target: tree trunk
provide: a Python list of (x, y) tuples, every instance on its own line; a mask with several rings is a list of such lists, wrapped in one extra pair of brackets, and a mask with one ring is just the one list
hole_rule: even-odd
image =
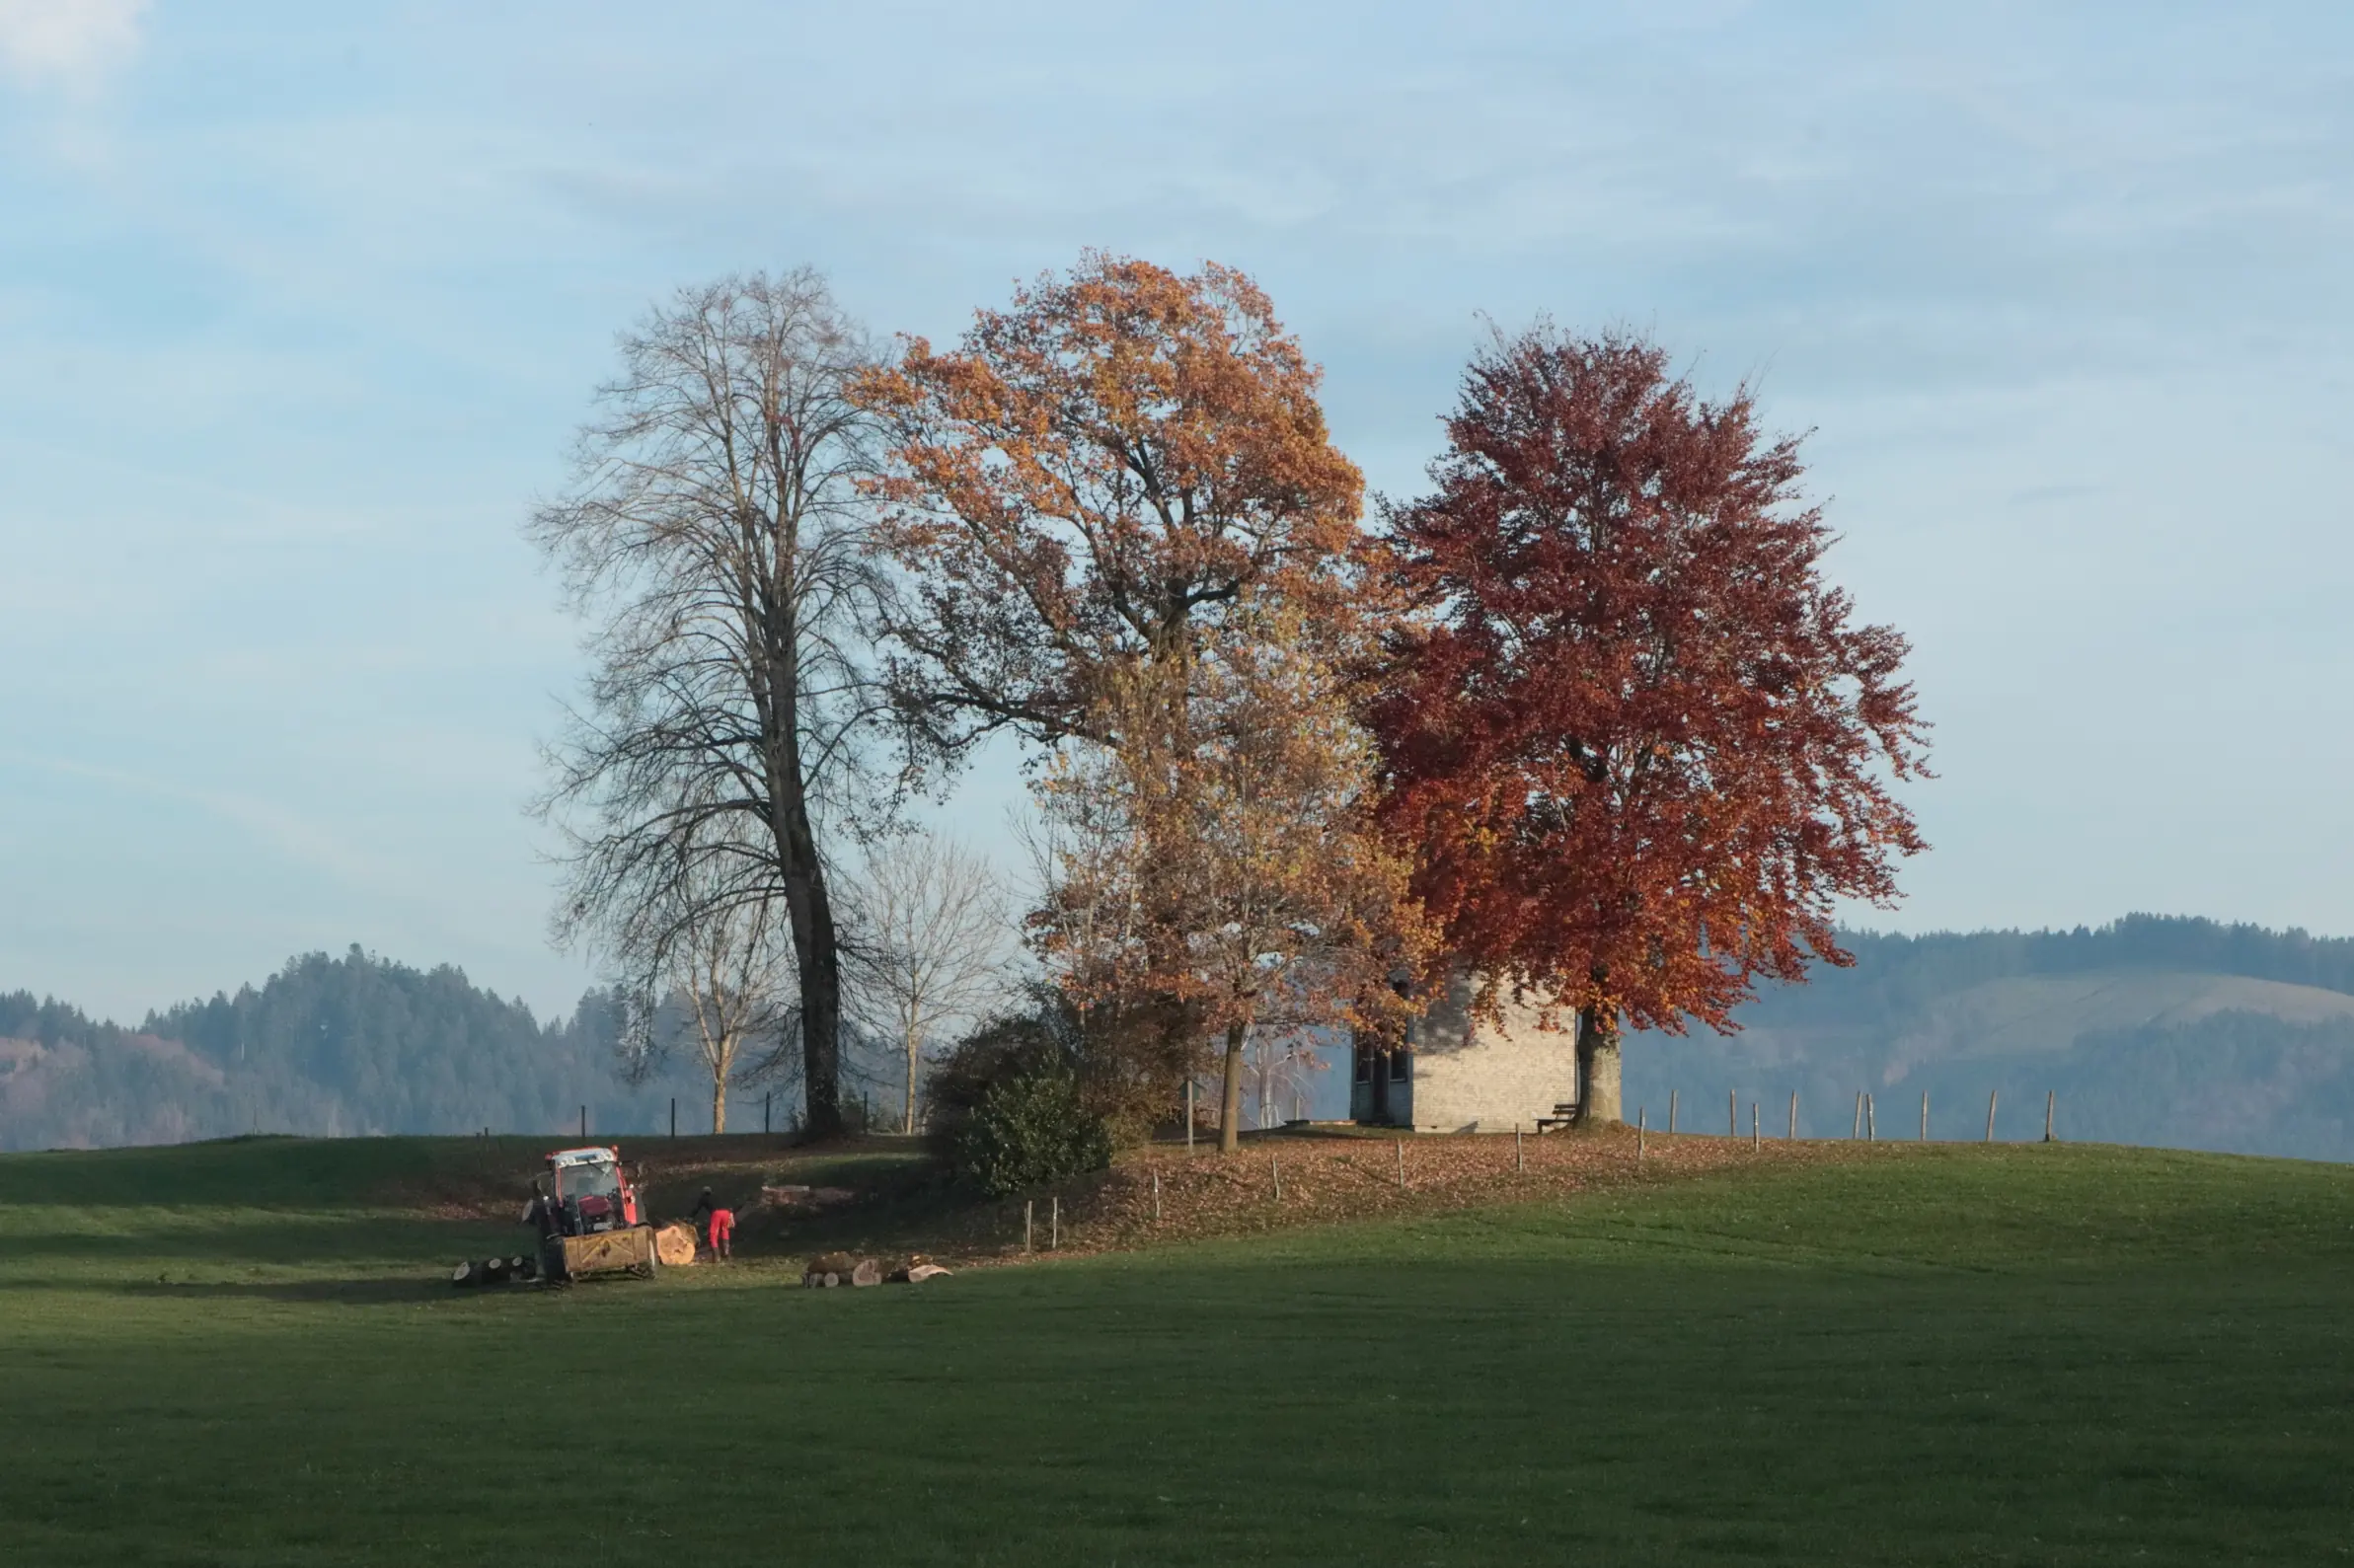
[(782, 766), (772, 769), (773, 822), (800, 990), (805, 1126), (812, 1138), (841, 1132), (839, 1036), (841, 1017), (841, 969), (836, 927), (822, 865), (818, 859), (801, 783), (797, 739), (787, 739)]
[(727, 1094), (726, 1074), (722, 1071), (714, 1074), (712, 1105), (712, 1131), (715, 1136), (724, 1134)]
[(1622, 1062), (1619, 1023), (1616, 1010), (1587, 1008), (1579, 1012), (1576, 1044), (1578, 1123), (1583, 1128), (1623, 1123)]
[(1222, 1098), (1220, 1149), (1223, 1154), (1239, 1151), (1240, 1113), (1245, 1042), (1248, 1030), (1246, 1025), (1238, 1023), (1230, 1026), (1227, 1032)]
[(919, 1060), (919, 1039), (911, 1030), (905, 1042), (906, 1076), (902, 1134), (911, 1135), (916, 1131), (916, 1083)]

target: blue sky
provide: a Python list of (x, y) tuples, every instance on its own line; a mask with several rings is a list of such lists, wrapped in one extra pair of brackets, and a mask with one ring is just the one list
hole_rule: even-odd
[[(1912, 794), (1936, 848), (1909, 870), (1903, 929), (2089, 922), (2144, 908), (2353, 933), (2353, 515), (2344, 458), (2354, 414), (2354, 7), (2300, 6), (1428, 5), (273, 5), (215, 0), (0, 0), (0, 987), (30, 986), (119, 1015), (264, 975), (295, 951), (356, 942), (561, 1007), (588, 972), (545, 943), (545, 837), (522, 814), (576, 643), (516, 525), (561, 481), (563, 449), (621, 329), (668, 288), (732, 269), (814, 262), (873, 327), (953, 336), (972, 309), (1088, 246), (1251, 270), (1325, 366), (1334, 432), (1383, 491), (1413, 489), (1481, 314), (1652, 331), (1712, 390), (1752, 377), (1776, 424), (1810, 429), (1814, 484), (1845, 536), (1832, 566), (1868, 615), (1909, 631), (1940, 776)], [(993, 839), (1016, 786), (987, 769), (947, 815), (972, 838)]]

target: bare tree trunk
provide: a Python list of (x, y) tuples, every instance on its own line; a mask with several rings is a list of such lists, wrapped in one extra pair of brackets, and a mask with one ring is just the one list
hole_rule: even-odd
[(727, 1092), (726, 1075), (722, 1072), (715, 1074), (713, 1087), (712, 1110), (712, 1131), (715, 1136), (723, 1134), (725, 1127)]
[(920, 1040), (914, 1033), (910, 1032), (905, 1041), (906, 1073), (903, 1117), (903, 1134), (912, 1135), (916, 1129), (916, 1084), (920, 1051)]
[(1227, 1032), (1222, 1096), (1220, 1148), (1222, 1153), (1233, 1153), (1239, 1151), (1239, 1139), (1242, 1082), (1244, 1071), (1244, 1047), (1248, 1032), (1246, 1024), (1231, 1024)]
[(771, 816), (800, 989), (805, 1126), (812, 1138), (838, 1134), (843, 1126), (840, 1093), (840, 1030), (842, 1014), (842, 973), (835, 918), (808, 812), (793, 693), (798, 672), (790, 651), (776, 661), (778, 693), (786, 698), (778, 717), (770, 775)]
[(1619, 1022), (1615, 1009), (1588, 1008), (1579, 1012), (1576, 1044), (1578, 1122), (1581, 1127), (1606, 1126), (1623, 1122), (1622, 1062)]

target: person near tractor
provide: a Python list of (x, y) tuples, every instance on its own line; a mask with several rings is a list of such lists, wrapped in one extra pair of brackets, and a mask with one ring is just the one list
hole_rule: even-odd
[(698, 1229), (705, 1230), (715, 1261), (731, 1260), (731, 1239), (734, 1217), (731, 1210), (719, 1204), (710, 1188), (705, 1187), (692, 1214)]
[(541, 1278), (560, 1283), (566, 1276), (561, 1236), (563, 1221), (560, 1203), (548, 1194), (543, 1183), (535, 1179), (532, 1186), (533, 1196), (522, 1215), (522, 1224), (533, 1227), (537, 1233)]
[(558, 1233), (561, 1224), (558, 1206), (548, 1195), (542, 1182), (535, 1180), (532, 1187), (533, 1195), (521, 1218), (521, 1223), (534, 1228), (543, 1242)]

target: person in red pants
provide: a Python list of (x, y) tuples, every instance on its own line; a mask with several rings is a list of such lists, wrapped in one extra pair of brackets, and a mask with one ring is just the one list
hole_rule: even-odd
[(731, 1210), (718, 1204), (710, 1188), (704, 1188), (693, 1214), (697, 1226), (706, 1232), (708, 1242), (715, 1261), (731, 1260), (731, 1239), (734, 1217)]

